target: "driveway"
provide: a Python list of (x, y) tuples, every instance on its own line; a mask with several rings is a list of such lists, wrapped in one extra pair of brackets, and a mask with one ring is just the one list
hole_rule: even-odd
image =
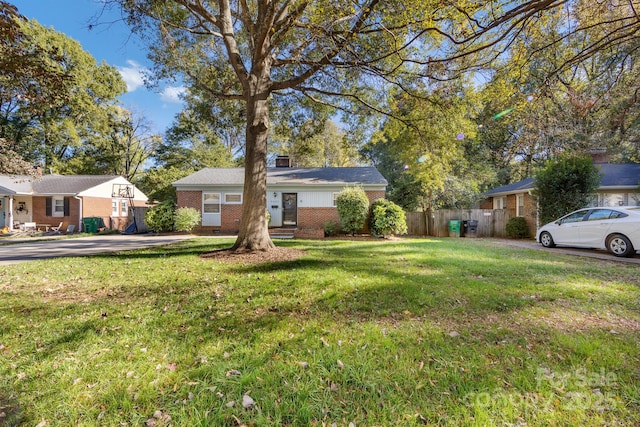
[[(0, 241), (0, 265), (6, 265), (41, 259), (62, 257), (83, 256), (131, 250), (169, 244), (195, 237), (190, 235), (115, 235), (98, 235), (80, 238), (60, 239), (52, 239), (37, 241), (24, 240), (19, 242), (14, 240)], [(10, 244), (1, 244), (5, 242)]]
[(512, 246), (545, 251), (555, 253), (593, 258), (624, 263), (640, 265), (640, 255), (636, 252), (635, 256), (629, 258), (621, 257), (617, 257), (603, 250), (570, 248), (566, 247), (545, 248), (535, 241), (523, 240), (495, 239), (502, 244)]

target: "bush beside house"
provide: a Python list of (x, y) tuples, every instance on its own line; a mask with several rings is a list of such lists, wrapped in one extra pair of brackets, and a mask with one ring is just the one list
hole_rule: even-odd
[(364, 190), (360, 187), (347, 187), (339, 193), (336, 199), (337, 208), (342, 230), (346, 233), (354, 234), (362, 229), (366, 223), (369, 212), (369, 199)]
[(523, 239), (529, 237), (529, 230), (526, 219), (523, 217), (514, 217), (509, 219), (506, 225), (506, 233), (508, 237), (516, 239)]
[(396, 235), (407, 233), (407, 227), (405, 214), (402, 208), (393, 202), (385, 199), (378, 199), (371, 205), (370, 226), (372, 234), (381, 236), (393, 234)]

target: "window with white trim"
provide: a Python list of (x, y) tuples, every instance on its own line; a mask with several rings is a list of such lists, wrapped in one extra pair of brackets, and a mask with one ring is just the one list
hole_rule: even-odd
[(524, 194), (517, 194), (516, 197), (516, 216), (524, 216)]
[(503, 197), (494, 197), (493, 202), (493, 209), (497, 210), (502, 209), (506, 209), (507, 203), (507, 197), (505, 196)]
[(225, 204), (241, 204), (242, 202), (242, 194), (240, 193), (226, 193), (225, 196)]
[(64, 215), (64, 197), (53, 197), (52, 199), (53, 207), (52, 211), (52, 216), (57, 217), (63, 217)]
[(119, 216), (118, 203), (118, 201), (114, 199), (112, 199), (112, 216)]
[(333, 192), (332, 195), (332, 206), (337, 206), (337, 198), (340, 193), (338, 192)]
[(121, 216), (128, 216), (128, 204), (127, 200), (121, 200)]
[(220, 213), (220, 193), (203, 193), (203, 213)]

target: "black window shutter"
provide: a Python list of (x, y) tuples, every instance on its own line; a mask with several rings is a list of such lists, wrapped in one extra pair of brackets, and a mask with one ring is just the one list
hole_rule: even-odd
[(52, 199), (51, 197), (47, 197), (46, 200), (46, 216), (53, 216), (52, 213)]
[(69, 197), (64, 197), (64, 216), (66, 217), (70, 215), (70, 201)]

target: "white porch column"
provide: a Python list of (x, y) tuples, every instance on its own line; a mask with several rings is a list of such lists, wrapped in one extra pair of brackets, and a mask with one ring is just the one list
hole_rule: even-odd
[(14, 209), (13, 205), (14, 199), (13, 195), (9, 195), (8, 212), (8, 216), (7, 214), (8, 221), (9, 222), (4, 225), (7, 225), (12, 232), (13, 229), (14, 219), (13, 215)]

